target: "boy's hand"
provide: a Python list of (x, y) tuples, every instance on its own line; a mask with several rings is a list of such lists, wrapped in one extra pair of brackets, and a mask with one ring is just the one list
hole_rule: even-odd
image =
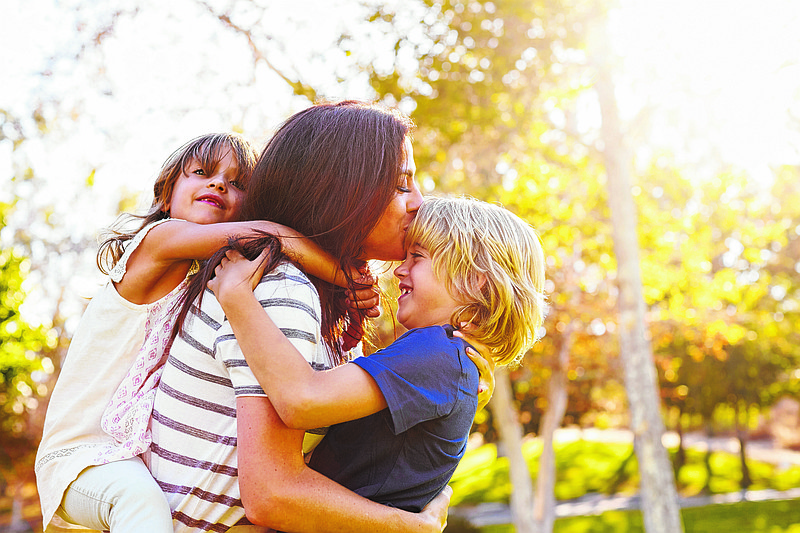
[(266, 261), (269, 251), (265, 249), (256, 259), (250, 261), (234, 250), (229, 250), (215, 269), (215, 276), (206, 285), (215, 295), (220, 304), (224, 306), (226, 302), (232, 302), (244, 293), (252, 293), (262, 277), (267, 261)]
[(448, 509), (453, 490), (448, 484), (421, 512), (421, 514), (430, 516), (431, 531), (441, 533), (447, 525), (447, 521)]
[[(489, 348), (469, 336), (469, 324), (462, 324), (460, 329), (454, 331), (454, 336), (458, 337), (463, 339), (471, 345), (466, 348), (467, 355), (473, 362), (479, 370), (478, 405), (478, 411), (484, 408), (488, 403), (492, 397), (495, 386), (495, 378), (494, 374), (495, 366), (494, 360), (490, 357), (488, 359), (481, 355), (490, 353)], [(472, 345), (480, 351), (473, 350)]]

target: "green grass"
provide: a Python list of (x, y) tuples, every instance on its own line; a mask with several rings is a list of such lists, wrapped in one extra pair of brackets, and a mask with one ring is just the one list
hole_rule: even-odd
[[(558, 500), (574, 499), (588, 493), (617, 494), (635, 494), (639, 483), (638, 467), (631, 444), (574, 441), (556, 444), (556, 476), (555, 493)], [(451, 505), (466, 505), (491, 502), (507, 503), (511, 490), (508, 474), (508, 460), (504, 457), (498, 458), (495, 445), (489, 444), (467, 452), (450, 482), (454, 492)], [(711, 479), (704, 463), (704, 453), (689, 449), (686, 453), (686, 464), (677, 475), (678, 492), (683, 496), (696, 496), (707, 483), (712, 494), (738, 491), (741, 472), (738, 455), (715, 451), (710, 457)], [(783, 470), (772, 464), (754, 461), (747, 461), (753, 483), (749, 490), (771, 489), (784, 490), (800, 486), (800, 466), (795, 465)], [(530, 440), (525, 443), (523, 450), (531, 476), (535, 479), (538, 472), (538, 459), (542, 449), (540, 441)]]
[[(685, 533), (800, 533), (800, 500), (782, 500), (776, 501), (735, 503), (683, 509), (681, 513), (684, 523)], [(562, 518), (555, 520), (554, 533), (644, 533), (640, 511), (610, 511), (600, 515)], [(481, 533), (514, 533), (514, 528), (510, 525), (488, 527), (480, 529)]]

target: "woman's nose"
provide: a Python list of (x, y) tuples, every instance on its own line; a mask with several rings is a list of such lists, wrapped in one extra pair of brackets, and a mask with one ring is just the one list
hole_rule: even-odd
[(421, 192), (418, 186), (414, 185), (412, 192), (408, 200), (407, 207), (407, 212), (416, 213), (419, 209), (424, 200)]

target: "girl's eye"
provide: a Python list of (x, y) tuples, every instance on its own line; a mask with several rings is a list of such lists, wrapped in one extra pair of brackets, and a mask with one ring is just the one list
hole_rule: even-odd
[(198, 168), (194, 170), (193, 169), (192, 173), (195, 174), (202, 176), (205, 176), (205, 172), (202, 168)]
[(231, 185), (235, 188), (241, 191), (245, 191), (245, 185), (243, 182), (236, 180), (230, 182)]

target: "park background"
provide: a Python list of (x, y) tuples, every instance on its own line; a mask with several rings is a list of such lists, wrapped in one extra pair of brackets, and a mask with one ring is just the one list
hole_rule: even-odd
[[(0, 7), (0, 243), (0, 528), (38, 527), (32, 465), (49, 393), (84, 306), (103, 281), (94, 264), (98, 235), (120, 212), (143, 210), (160, 163), (183, 142), (204, 132), (236, 130), (261, 145), (284, 118), (319, 99), (376, 98), (410, 113), (416, 122), (415, 150), (421, 186), (427, 194), (464, 193), (507, 206), (538, 228), (547, 255), (549, 311), (540, 343), (526, 357), (522, 367), (498, 375), (499, 396), (477, 416), (472, 447), (455, 478), (452, 527), (467, 528), (456, 509), (510, 502), (533, 477), (540, 501), (577, 502), (635, 495), (641, 485), (630, 435), (631, 418), (621, 341), (619, 248), (614, 231), (609, 161), (631, 179), (626, 191), (638, 213), (635, 237), (654, 380), (677, 492), (683, 498), (776, 490), (778, 502), (729, 504), (684, 511), (685, 531), (799, 531), (800, 503), (781, 492), (800, 487), (800, 470), (790, 450), (800, 447), (796, 402), (800, 397), (800, 38), (800, 8), (794, 1), (612, 0), (409, 0), (390, 2), (343, 0), (111, 0), (101, 3), (77, 0), (4, 0)], [(554, 521), (558, 531), (642, 531), (637, 511)], [(388, 303), (377, 344), (388, 342), (394, 332)], [(739, 454), (752, 439), (751, 451), (768, 442), (770, 451), (743, 461)], [(551, 471), (539, 468), (550, 442), (555, 450)]]

